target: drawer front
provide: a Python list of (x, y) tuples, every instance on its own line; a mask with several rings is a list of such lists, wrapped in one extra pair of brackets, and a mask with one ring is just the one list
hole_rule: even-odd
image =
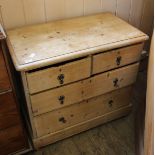
[(30, 96), (31, 100), (32, 108), (34, 116), (47, 112), (60, 108), (67, 106), (71, 104), (79, 102), (89, 98), (104, 94), (114, 90), (117, 89), (133, 84), (135, 82), (138, 70), (139, 63), (135, 63), (137, 64), (129, 65), (129, 66), (118, 69), (97, 75), (93, 77), (76, 83), (61, 87), (51, 90), (34, 95)]
[(41, 91), (59, 86), (86, 78), (90, 76), (91, 64), (91, 58), (85, 58), (83, 59), (74, 61), (67, 64), (56, 67), (53, 67), (46, 69), (30, 73), (27, 73), (27, 80), (30, 93), (31, 94)]
[(125, 67), (120, 68), (112, 71), (106, 72), (97, 76), (94, 76), (93, 78), (84, 81), (84, 85), (83, 98), (87, 99), (92, 97), (96, 96), (112, 91), (129, 85), (133, 84), (136, 80), (139, 67), (139, 63), (137, 63), (135, 64), (129, 65)]
[(23, 131), (21, 125), (15, 125), (17, 126), (13, 126), (4, 130), (1, 130), (0, 133), (0, 153), (1, 155), (5, 155), (12, 154), (18, 151), (22, 150), (26, 148), (27, 144), (25, 140), (24, 132)]
[(73, 104), (73, 103), (82, 101), (82, 94), (83, 86), (82, 82), (76, 82), (76, 83), (65, 86), (48, 91), (34, 95), (30, 96), (31, 101), (32, 105), (32, 110), (34, 115), (42, 114), (43, 113), (60, 108), (68, 105)]
[(20, 122), (19, 113), (18, 113), (16, 105), (13, 94), (11, 92), (9, 93), (1, 94), (0, 97), (0, 129), (3, 129), (11, 126), (16, 124)]
[(0, 92), (8, 90), (10, 88), (10, 84), (8, 75), (6, 67), (4, 60), (3, 53), (2, 54), (2, 50), (0, 47)]
[(137, 44), (139, 45), (135, 45), (123, 48), (117, 49), (109, 52), (101, 53), (103, 54), (98, 54), (93, 56), (93, 74), (99, 73), (102, 72), (116, 68), (129, 64), (139, 61), (140, 59), (143, 46), (143, 44)]
[(129, 104), (130, 100), (129, 100), (131, 93), (131, 87), (126, 87), (128, 88), (123, 88), (119, 90), (111, 92), (107, 94), (93, 98), (89, 100), (75, 104), (71, 105), (71, 106), (54, 111), (34, 118), (35, 126), (37, 131), (37, 135), (38, 137), (54, 132), (61, 130), (65, 128), (70, 127), (77, 124), (105, 114), (113, 111), (125, 106)]

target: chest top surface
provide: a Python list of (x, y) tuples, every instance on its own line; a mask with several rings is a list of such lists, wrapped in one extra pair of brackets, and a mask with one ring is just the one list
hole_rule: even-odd
[(128, 45), (135, 43), (142, 42), (148, 39), (147, 35), (135, 28), (119, 18), (109, 13), (103, 13), (95, 15), (91, 16), (79, 17), (78, 18), (56, 21), (48, 23), (29, 26), (7, 31), (7, 41), (13, 61), (17, 70), (22, 71), (31, 70), (37, 68), (76, 58), (103, 51), (110, 50), (110, 49)]

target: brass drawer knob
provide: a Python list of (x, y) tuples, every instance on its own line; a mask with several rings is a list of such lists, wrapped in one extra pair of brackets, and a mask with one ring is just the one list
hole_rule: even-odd
[(64, 117), (60, 117), (59, 120), (59, 122), (66, 123), (66, 121)]
[(119, 55), (116, 59), (116, 64), (119, 66), (121, 63), (122, 57), (120, 56)]
[(58, 97), (58, 99), (60, 102), (60, 104), (64, 104), (65, 97), (66, 96), (62, 95)]
[(114, 87), (119, 87), (118, 81), (119, 82), (118, 78), (115, 78), (113, 81)]
[(113, 106), (113, 102), (115, 101), (111, 100), (108, 102), (109, 107), (112, 107)]
[(60, 84), (63, 84), (64, 82), (64, 78), (65, 78), (64, 74), (60, 74), (59, 76), (58, 74), (58, 79)]

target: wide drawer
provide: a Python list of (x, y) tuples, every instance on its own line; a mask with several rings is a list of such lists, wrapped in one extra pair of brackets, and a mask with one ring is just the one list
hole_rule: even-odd
[(78, 60), (62, 65), (41, 70), (27, 73), (27, 78), (28, 86), (30, 94), (32, 94), (41, 91), (59, 86), (76, 81), (89, 77), (91, 72), (91, 58), (83, 58), (85, 59)]
[(19, 113), (18, 113), (16, 105), (13, 94), (11, 93), (13, 92), (8, 92), (10, 93), (1, 94), (0, 97), (0, 129), (3, 129), (11, 126), (16, 124), (20, 122)]
[(133, 84), (135, 82), (138, 70), (139, 63), (138, 63), (131, 65), (118, 69), (97, 75), (91, 78), (65, 86), (61, 87), (51, 90), (40, 93), (39, 94), (31, 95), (30, 96), (32, 106), (32, 110), (34, 115), (38, 115), (47, 112), (63, 107), (67, 106), (71, 104), (76, 103), (89, 98), (104, 94), (105, 93)]
[(63, 129), (74, 125), (85, 121), (102, 115), (113, 111), (129, 104), (130, 100), (131, 91), (131, 87), (126, 87), (128, 88), (123, 88), (116, 91), (111, 92), (107, 94), (93, 98), (89, 100), (74, 104), (68, 107), (59, 109), (52, 112), (41, 115), (34, 118), (34, 121), (38, 137), (54, 132), (58, 131)]
[(25, 136), (22, 128), (20, 124), (19, 125), (13, 126), (4, 130), (1, 130), (0, 133), (0, 154), (3, 155), (7, 155), (11, 153), (12, 154), (18, 151), (22, 151), (22, 150), (26, 149), (27, 145), (25, 138)]
[(102, 72), (116, 68), (129, 64), (139, 61), (140, 59), (143, 46), (143, 44), (138, 44), (136, 45), (130, 46), (122, 48), (107, 52), (99, 54), (93, 56), (93, 74), (99, 73)]
[(2, 50), (0, 47), (0, 92), (8, 90), (10, 88), (10, 84), (8, 75), (6, 67), (4, 60), (3, 53), (2, 54)]
[(34, 116), (37, 115), (53, 110), (66, 106), (72, 104), (76, 102), (79, 102), (83, 100), (83, 94), (82, 96), (83, 86), (82, 82), (77, 82), (72, 84), (58, 88), (44, 92), (34, 95), (30, 95), (31, 102), (32, 106), (32, 109)]

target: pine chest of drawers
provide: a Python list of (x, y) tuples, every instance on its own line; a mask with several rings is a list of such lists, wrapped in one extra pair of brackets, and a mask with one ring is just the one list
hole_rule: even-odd
[(130, 112), (132, 106), (130, 102), (132, 86), (136, 80), (136, 78), (138, 71), (139, 63), (144, 41), (148, 39), (148, 36), (112, 14), (106, 13), (83, 17), (30, 26), (7, 31), (8, 39), (7, 41), (13, 61), (17, 71), (21, 73), (27, 104), (28, 114), (32, 131), (32, 137), (35, 147), (41, 147), (54, 142), (96, 126), (103, 123), (120, 117), (126, 115)]

